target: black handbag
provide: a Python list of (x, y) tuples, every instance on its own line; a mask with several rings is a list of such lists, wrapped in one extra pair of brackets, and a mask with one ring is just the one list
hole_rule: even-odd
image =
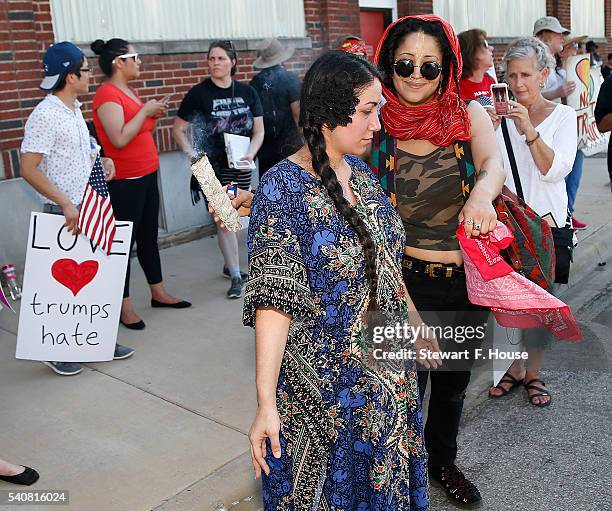
[(571, 262), (573, 262), (573, 244), (574, 228), (573, 230), (569, 224), (561, 228), (553, 227), (551, 229), (554, 241), (556, 262), (555, 271), (555, 283), (559, 283), (564, 284), (568, 283)]

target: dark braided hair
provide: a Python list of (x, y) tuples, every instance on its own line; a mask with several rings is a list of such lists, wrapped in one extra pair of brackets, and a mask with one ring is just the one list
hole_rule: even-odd
[(351, 117), (356, 111), (356, 107), (359, 103), (359, 94), (375, 80), (383, 78), (374, 65), (359, 56), (340, 51), (329, 51), (318, 58), (306, 73), (301, 91), (300, 114), (300, 124), (312, 158), (312, 166), (332, 200), (337, 210), (355, 231), (363, 249), (366, 265), (366, 274), (370, 289), (369, 309), (375, 307), (378, 278), (376, 268), (376, 247), (366, 225), (357, 212), (344, 197), (342, 188), (330, 163), (322, 130), (323, 125), (332, 130), (339, 126), (346, 126), (351, 123)]
[[(435, 38), (443, 55), (442, 66), (442, 79), (440, 83), (440, 95), (446, 90), (450, 79), (454, 80), (458, 91), (459, 89), (459, 82), (457, 74), (457, 68), (458, 64), (450, 44), (447, 38), (442, 25), (436, 21), (425, 21), (417, 19), (409, 19), (395, 25), (389, 32), (381, 49), (379, 61), (379, 67), (383, 75), (383, 82), (387, 88), (395, 94), (397, 93), (393, 84), (394, 64), (394, 57), (397, 49), (407, 36), (413, 33), (423, 33), (431, 36)], [(453, 76), (451, 76), (451, 62), (453, 66)]]

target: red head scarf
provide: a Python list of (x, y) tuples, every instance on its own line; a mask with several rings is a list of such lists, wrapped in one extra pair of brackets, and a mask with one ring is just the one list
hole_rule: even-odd
[(438, 22), (442, 27), (457, 62), (457, 69), (455, 70), (452, 61), (450, 67), (450, 75), (446, 89), (441, 96), (421, 105), (409, 106), (402, 104), (395, 94), (383, 85), (383, 95), (387, 101), (381, 110), (382, 117), (385, 129), (395, 138), (401, 140), (428, 140), (435, 145), (445, 147), (451, 145), (454, 141), (461, 140), (470, 141), (471, 126), (465, 102), (461, 100), (454, 75), (461, 76), (462, 68), (462, 59), (458, 39), (451, 25), (436, 15), (418, 15), (400, 18), (386, 29), (378, 45), (373, 61), (378, 65), (382, 47), (390, 32), (397, 25), (411, 19), (421, 20), (427, 22)]

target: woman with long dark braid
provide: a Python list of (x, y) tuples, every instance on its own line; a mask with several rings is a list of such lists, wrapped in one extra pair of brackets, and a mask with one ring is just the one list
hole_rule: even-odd
[[(256, 477), (262, 474), (264, 509), (400, 510), (419, 511), (429, 509), (421, 414), (414, 361), (404, 361), (394, 366), (370, 364), (363, 340), (373, 311), (405, 318), (414, 308), (402, 281), (401, 258), (405, 235), (399, 218), (368, 166), (352, 154), (362, 154), (368, 149), (374, 132), (380, 129), (377, 111), (381, 88), (378, 70), (363, 58), (335, 50), (318, 58), (304, 77), (301, 99), (301, 124), (307, 145), (266, 172), (253, 199), (249, 232), (249, 275), (245, 292), (244, 325), (255, 326), (258, 410), (249, 434)], [(418, 338), (415, 347), (431, 356), (423, 365), (437, 365), (430, 353), (437, 350), (437, 340)]]

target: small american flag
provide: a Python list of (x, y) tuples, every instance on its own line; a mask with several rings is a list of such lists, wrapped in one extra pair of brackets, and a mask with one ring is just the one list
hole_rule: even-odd
[(110, 199), (103, 166), (99, 154), (97, 154), (95, 160), (84, 195), (79, 215), (78, 226), (83, 234), (92, 241), (94, 245), (100, 247), (105, 253), (109, 254), (116, 230), (114, 213)]
[(493, 107), (494, 105), (490, 96), (483, 95), (476, 97), (476, 101), (486, 108), (487, 107)]

